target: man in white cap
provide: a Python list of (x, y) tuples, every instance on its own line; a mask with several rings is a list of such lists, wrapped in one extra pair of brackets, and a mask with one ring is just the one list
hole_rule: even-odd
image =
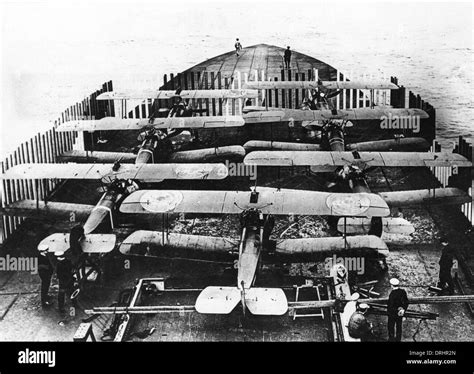
[[(408, 306), (408, 299), (407, 294), (405, 290), (399, 288), (400, 283), (398, 279), (392, 278), (390, 282), (392, 289), (391, 293), (390, 293), (387, 307), (388, 319), (388, 327), (389, 341), (401, 341), (402, 333), (402, 322), (404, 314)], [(394, 331), (396, 326), (396, 332)]]
[(50, 260), (48, 257), (49, 246), (45, 244), (40, 244), (38, 247), (38, 274), (41, 280), (41, 290), (40, 294), (42, 307), (45, 308), (49, 307), (51, 304), (48, 294), (52, 276), (54, 270)]
[(372, 335), (372, 325), (368, 321), (365, 315), (370, 307), (367, 304), (363, 303), (358, 305), (356, 311), (352, 315), (349, 320), (348, 325), (348, 331), (350, 336), (354, 338), (359, 338), (363, 341), (367, 341)]

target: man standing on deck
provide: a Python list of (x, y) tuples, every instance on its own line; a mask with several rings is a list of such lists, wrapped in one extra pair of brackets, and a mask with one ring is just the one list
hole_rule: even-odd
[[(57, 277), (59, 286), (58, 295), (58, 308), (60, 313), (64, 313), (65, 311), (64, 307), (66, 294), (69, 296), (72, 294), (74, 286), (74, 278), (73, 274), (74, 270), (71, 261), (65, 257), (65, 252), (59, 252), (59, 251), (55, 253), (58, 262), (56, 268)], [(75, 299), (73, 299), (73, 306), (76, 307)]]
[(38, 273), (41, 280), (41, 304), (43, 308), (48, 308), (51, 304), (48, 294), (52, 276), (54, 270), (49, 258), (48, 257), (48, 251), (49, 249), (48, 245), (41, 244), (43, 245), (38, 246)]
[(287, 49), (284, 54), (285, 66), (286, 69), (289, 69), (290, 67), (291, 53), (290, 46), (288, 46)]
[(444, 290), (446, 284), (447, 286), (447, 290), (450, 296), (454, 294), (454, 284), (453, 279), (451, 273), (451, 269), (453, 265), (453, 252), (451, 247), (449, 246), (447, 238), (444, 237), (440, 239), (442, 246), (442, 253), (439, 262), (440, 267), (438, 287), (442, 288)]
[(362, 342), (370, 340), (372, 337), (372, 325), (367, 319), (365, 315), (370, 307), (367, 304), (363, 303), (358, 305), (356, 311), (352, 315), (349, 320), (348, 325), (348, 331), (350, 336), (357, 339), (361, 339)]
[[(391, 278), (390, 282), (392, 289), (391, 293), (390, 293), (387, 307), (388, 319), (388, 327), (389, 341), (401, 341), (402, 333), (402, 322), (404, 314), (408, 306), (408, 299), (407, 294), (405, 290), (399, 288), (399, 280), (395, 278)], [(395, 326), (396, 328), (396, 334), (395, 331)]]
[(239, 43), (239, 38), (237, 38), (235, 43), (236, 55), (239, 56), (239, 52), (242, 48), (240, 41)]

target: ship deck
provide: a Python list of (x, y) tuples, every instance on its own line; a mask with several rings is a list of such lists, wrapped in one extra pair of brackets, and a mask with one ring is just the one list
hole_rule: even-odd
[[(95, 306), (108, 306), (116, 299), (120, 290), (134, 286), (136, 279), (146, 277), (164, 277), (168, 286), (194, 288), (210, 285), (231, 285), (236, 276), (231, 264), (212, 263), (171, 258), (152, 259), (148, 258), (131, 259), (131, 269), (124, 269), (122, 256), (116, 253), (107, 261), (104, 278), (98, 283), (90, 283), (80, 297), (80, 309), (76, 315), (61, 319), (55, 309), (41, 310), (39, 299), (39, 277), (26, 272), (0, 272), (0, 340), (17, 340), (70, 341), (85, 315), (83, 311)], [(474, 239), (470, 223), (457, 207), (429, 206), (415, 209), (403, 209), (403, 216), (414, 225), (416, 230), (409, 241), (387, 243), (390, 252), (385, 260), (372, 256), (367, 257), (367, 267), (364, 275), (350, 274), (350, 283), (378, 280), (375, 290), (383, 297), (389, 293), (389, 278), (398, 277), (409, 295), (418, 296), (430, 294), (426, 287), (437, 284), (440, 250), (438, 239), (442, 233), (448, 236), (451, 243), (464, 258), (465, 267), (457, 270), (467, 293), (471, 295)], [(293, 319), (287, 315), (280, 317), (247, 317), (243, 320), (237, 307), (229, 316), (204, 316), (194, 312), (182, 315), (175, 313), (139, 317), (132, 331), (138, 331), (155, 326), (155, 333), (144, 340), (175, 341), (330, 341), (328, 321), (319, 318)], [(465, 304), (415, 305), (412, 310), (439, 312), (439, 322), (408, 320), (404, 323), (403, 341), (470, 341), (474, 335), (472, 317)], [(230, 77), (235, 70), (251, 74), (254, 69), (265, 69), (268, 77), (281, 75), (283, 49), (263, 44), (243, 49), (239, 57), (232, 51), (197, 65), (187, 72), (219, 71), (223, 77)], [(1, 255), (34, 256), (38, 242), (54, 232), (68, 232), (75, 223), (51, 219), (41, 221), (29, 219), (1, 247)], [(396, 190), (421, 189), (440, 184), (429, 171), (412, 168), (379, 169), (369, 173), (368, 182), (373, 192)], [(287, 263), (265, 265), (257, 283), (265, 286), (292, 285), (307, 278), (328, 276), (321, 260), (310, 263)], [(292, 132), (283, 126), (265, 129), (245, 129), (216, 132), (204, 129), (200, 135), (202, 147), (242, 143), (247, 140), (266, 138), (271, 131), (274, 140), (305, 140), (297, 131)], [(299, 189), (322, 190), (329, 175), (309, 174), (302, 168), (281, 168), (278, 173), (274, 170), (259, 170), (258, 185)], [(200, 217), (181, 221), (170, 218), (170, 231), (212, 235), (236, 236), (238, 219), (229, 215), (219, 218), (205, 219)], [(95, 204), (101, 195), (98, 182), (68, 181), (52, 195), (52, 200), (91, 204)], [(214, 182), (164, 182), (161, 188), (226, 189), (248, 189), (254, 182), (242, 177)], [(288, 237), (320, 236), (335, 235), (322, 217), (303, 217), (300, 227), (287, 230)], [(334, 80), (337, 72), (334, 68), (314, 58), (293, 52), (292, 69), (308, 72), (316, 67), (321, 80)], [(348, 142), (388, 138), (393, 136), (392, 132), (375, 129), (371, 121), (365, 121), (348, 130)], [(136, 145), (136, 134), (115, 133), (106, 145), (97, 145), (97, 150), (128, 151)], [(148, 219), (133, 222), (121, 218), (115, 231), (119, 242), (137, 228), (160, 228), (161, 221)], [(386, 317), (371, 316), (376, 340), (387, 340)], [(188, 295), (181, 298), (161, 298), (159, 302), (174, 305), (193, 305), (193, 298)], [(94, 324), (94, 332), (99, 338), (106, 325), (98, 319)], [(51, 295), (57, 293), (57, 282), (54, 277)], [(288, 227), (287, 222), (280, 219), (276, 227)], [(130, 340), (142, 340), (132, 336)]]

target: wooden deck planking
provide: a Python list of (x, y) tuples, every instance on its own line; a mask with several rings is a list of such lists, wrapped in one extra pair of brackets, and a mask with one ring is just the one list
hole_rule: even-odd
[[(253, 69), (266, 69), (266, 77), (280, 77), (281, 71), (284, 67), (284, 62), (283, 57), (285, 48), (278, 47), (266, 44), (253, 45), (242, 49), (238, 57), (234, 51), (224, 53), (194, 66), (184, 72), (198, 72), (209, 71), (221, 72), (223, 78), (232, 76), (237, 69), (242, 73), (246, 73), (253, 77)], [(336, 70), (332, 67), (321, 61), (296, 51), (292, 51), (291, 65), (292, 70), (307, 74), (308, 70), (315, 68), (318, 69), (320, 79), (325, 80), (335, 80), (336, 74)]]

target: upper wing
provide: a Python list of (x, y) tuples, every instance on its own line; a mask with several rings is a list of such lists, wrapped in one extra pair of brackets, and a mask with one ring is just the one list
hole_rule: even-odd
[(85, 131), (92, 132), (97, 131), (120, 130), (138, 130), (151, 125), (147, 119), (123, 119), (112, 117), (105, 117), (98, 120), (74, 120), (65, 122), (59, 125), (55, 130), (59, 132), (78, 131)]
[(118, 170), (114, 171), (111, 164), (20, 164), (9, 169), (1, 176), (5, 179), (100, 179), (104, 178), (119, 179), (131, 179), (142, 180), (150, 182), (157, 182), (167, 179), (224, 179), (228, 173), (226, 166), (223, 164), (121, 164)]
[(257, 196), (247, 191), (184, 191), (162, 190), (147, 190), (137, 191), (128, 196), (120, 206), (120, 211), (124, 213), (182, 213), (239, 214), (245, 209), (254, 208), (261, 210), (263, 214), (284, 215), (325, 215), (348, 216), (387, 216), (390, 212), (388, 206), (378, 195), (363, 193), (330, 193), (315, 191), (282, 191), (271, 189), (262, 189)]
[(138, 100), (151, 98), (152, 99), (170, 99), (176, 97), (180, 97), (184, 99), (203, 99), (207, 98), (214, 99), (221, 99), (254, 98), (258, 97), (258, 90), (242, 89), (211, 89), (209, 90), (184, 90), (180, 91), (172, 90), (128, 90), (119, 92), (117, 91), (105, 92), (98, 96), (96, 100), (130, 100), (128, 99)]
[(112, 163), (116, 161), (120, 161), (122, 163), (134, 163), (137, 157), (137, 155), (133, 153), (115, 152), (93, 151), (74, 150), (70, 150), (72, 151), (65, 152), (58, 156), (58, 160), (65, 162), (78, 162), (97, 163), (95, 162), (104, 163)]
[(183, 151), (174, 152), (169, 155), (168, 162), (210, 162), (228, 160), (232, 158), (236, 158), (243, 159), (246, 153), (244, 147), (240, 146), (221, 146), (223, 147), (209, 148), (199, 149)]
[(388, 82), (364, 81), (320, 81), (319, 83), (316, 81), (257, 81), (255, 82), (246, 82), (243, 86), (247, 89), (318, 89), (322, 87), (329, 89), (398, 89), (398, 86), (392, 83)]
[(320, 151), (320, 144), (305, 143), (283, 142), (274, 141), (256, 140), (248, 140), (243, 146), (246, 152), (248, 153), (259, 150), (271, 150), (300, 151)]
[(160, 118), (155, 118), (152, 125), (157, 129), (161, 129), (200, 128), (209, 128), (232, 127), (239, 127), (244, 125), (245, 123), (244, 119), (240, 116), (198, 116), (196, 117), (182, 117)]
[(394, 116), (403, 117), (413, 117), (428, 118), (428, 114), (423, 110), (415, 108), (399, 108), (379, 107), (377, 108), (361, 108), (338, 110), (335, 113), (330, 110), (310, 110), (269, 108), (268, 110), (256, 111), (251, 110), (244, 114), (243, 117), (246, 123), (276, 122), (285, 121), (307, 121), (344, 120), (383, 120), (384, 117)]
[(139, 130), (148, 127), (153, 127), (157, 129), (195, 128), (239, 127), (245, 124), (244, 119), (239, 116), (200, 116), (196, 117), (181, 117), (155, 118), (150, 123), (149, 119), (123, 119), (112, 117), (105, 117), (99, 120), (78, 120), (66, 122), (57, 127), (56, 131), (62, 132), (73, 131), (86, 131), (90, 132), (99, 131), (124, 130)]
[(331, 152), (309, 151), (255, 151), (247, 155), (244, 160), (245, 164), (268, 166), (341, 166), (349, 164), (367, 166), (393, 167), (450, 166), (469, 167), (473, 164), (463, 156), (455, 153), (441, 152), (434, 153), (430, 152)]
[(430, 149), (430, 144), (424, 138), (414, 137), (408, 138), (400, 138), (381, 140), (369, 141), (347, 144), (345, 149), (352, 151), (356, 150), (359, 151), (410, 151), (424, 152)]

